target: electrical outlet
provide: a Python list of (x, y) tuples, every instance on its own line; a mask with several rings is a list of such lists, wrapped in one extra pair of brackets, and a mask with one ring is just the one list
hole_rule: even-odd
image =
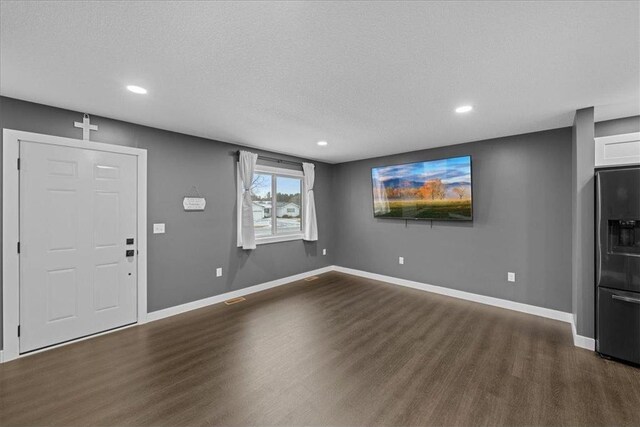
[(515, 282), (516, 280), (516, 276), (515, 272), (508, 272), (507, 277), (508, 282)]
[(402, 265), (404, 264), (404, 257), (400, 256), (398, 260), (399, 264)]
[(157, 223), (153, 224), (153, 233), (156, 234), (164, 234), (165, 232), (165, 224), (163, 223)]
[(221, 277), (222, 275), (222, 268), (216, 268), (216, 277)]
[(325, 256), (327, 255), (327, 250), (326, 248), (322, 250), (322, 255)]

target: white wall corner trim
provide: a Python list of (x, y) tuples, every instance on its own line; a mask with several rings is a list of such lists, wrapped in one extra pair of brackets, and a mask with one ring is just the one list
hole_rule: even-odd
[(334, 266), (329, 266), (282, 278), (233, 291), (221, 294), (191, 302), (148, 313), (147, 318), (147, 322), (155, 321), (193, 310), (220, 303), (224, 301), (258, 292), (298, 281), (310, 276), (321, 274), (334, 270)]
[(568, 323), (572, 323), (573, 318), (571, 313), (530, 305), (488, 296), (432, 285), (404, 279), (343, 267), (335, 266), (335, 271), (367, 278), (393, 284), (461, 299), (502, 308), (534, 315)]
[(572, 332), (573, 338), (574, 346), (593, 351), (595, 351), (595, 339), (583, 336), (577, 334), (576, 325), (576, 320), (574, 316), (572, 316), (571, 321)]

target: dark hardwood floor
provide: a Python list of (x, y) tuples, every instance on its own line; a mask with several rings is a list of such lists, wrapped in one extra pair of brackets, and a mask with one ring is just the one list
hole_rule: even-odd
[(45, 352), (0, 365), (0, 425), (75, 425), (79, 426), (174, 425), (331, 425), (335, 426), (508, 425), (640, 425), (640, 369), (599, 358), (595, 353), (574, 347), (569, 324), (332, 272), (314, 281), (301, 281), (246, 297), (246, 301), (232, 305), (220, 304)]

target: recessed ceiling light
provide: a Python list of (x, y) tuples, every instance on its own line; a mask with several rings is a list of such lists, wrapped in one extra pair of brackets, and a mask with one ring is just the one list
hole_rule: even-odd
[(147, 90), (146, 89), (139, 86), (133, 85), (128, 85), (127, 88), (130, 91), (137, 94), (146, 94), (147, 92)]
[(464, 113), (469, 112), (474, 109), (473, 108), (471, 105), (463, 105), (465, 106), (461, 106), (455, 109), (456, 113)]
[(317, 145), (322, 146), (326, 146), (328, 145), (327, 141), (319, 141), (318, 140)]

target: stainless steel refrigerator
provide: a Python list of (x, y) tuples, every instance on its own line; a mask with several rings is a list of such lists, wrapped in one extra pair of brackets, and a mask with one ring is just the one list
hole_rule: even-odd
[(640, 168), (626, 168), (622, 169), (602, 170), (596, 173), (596, 350), (601, 354), (629, 362), (640, 364)]

